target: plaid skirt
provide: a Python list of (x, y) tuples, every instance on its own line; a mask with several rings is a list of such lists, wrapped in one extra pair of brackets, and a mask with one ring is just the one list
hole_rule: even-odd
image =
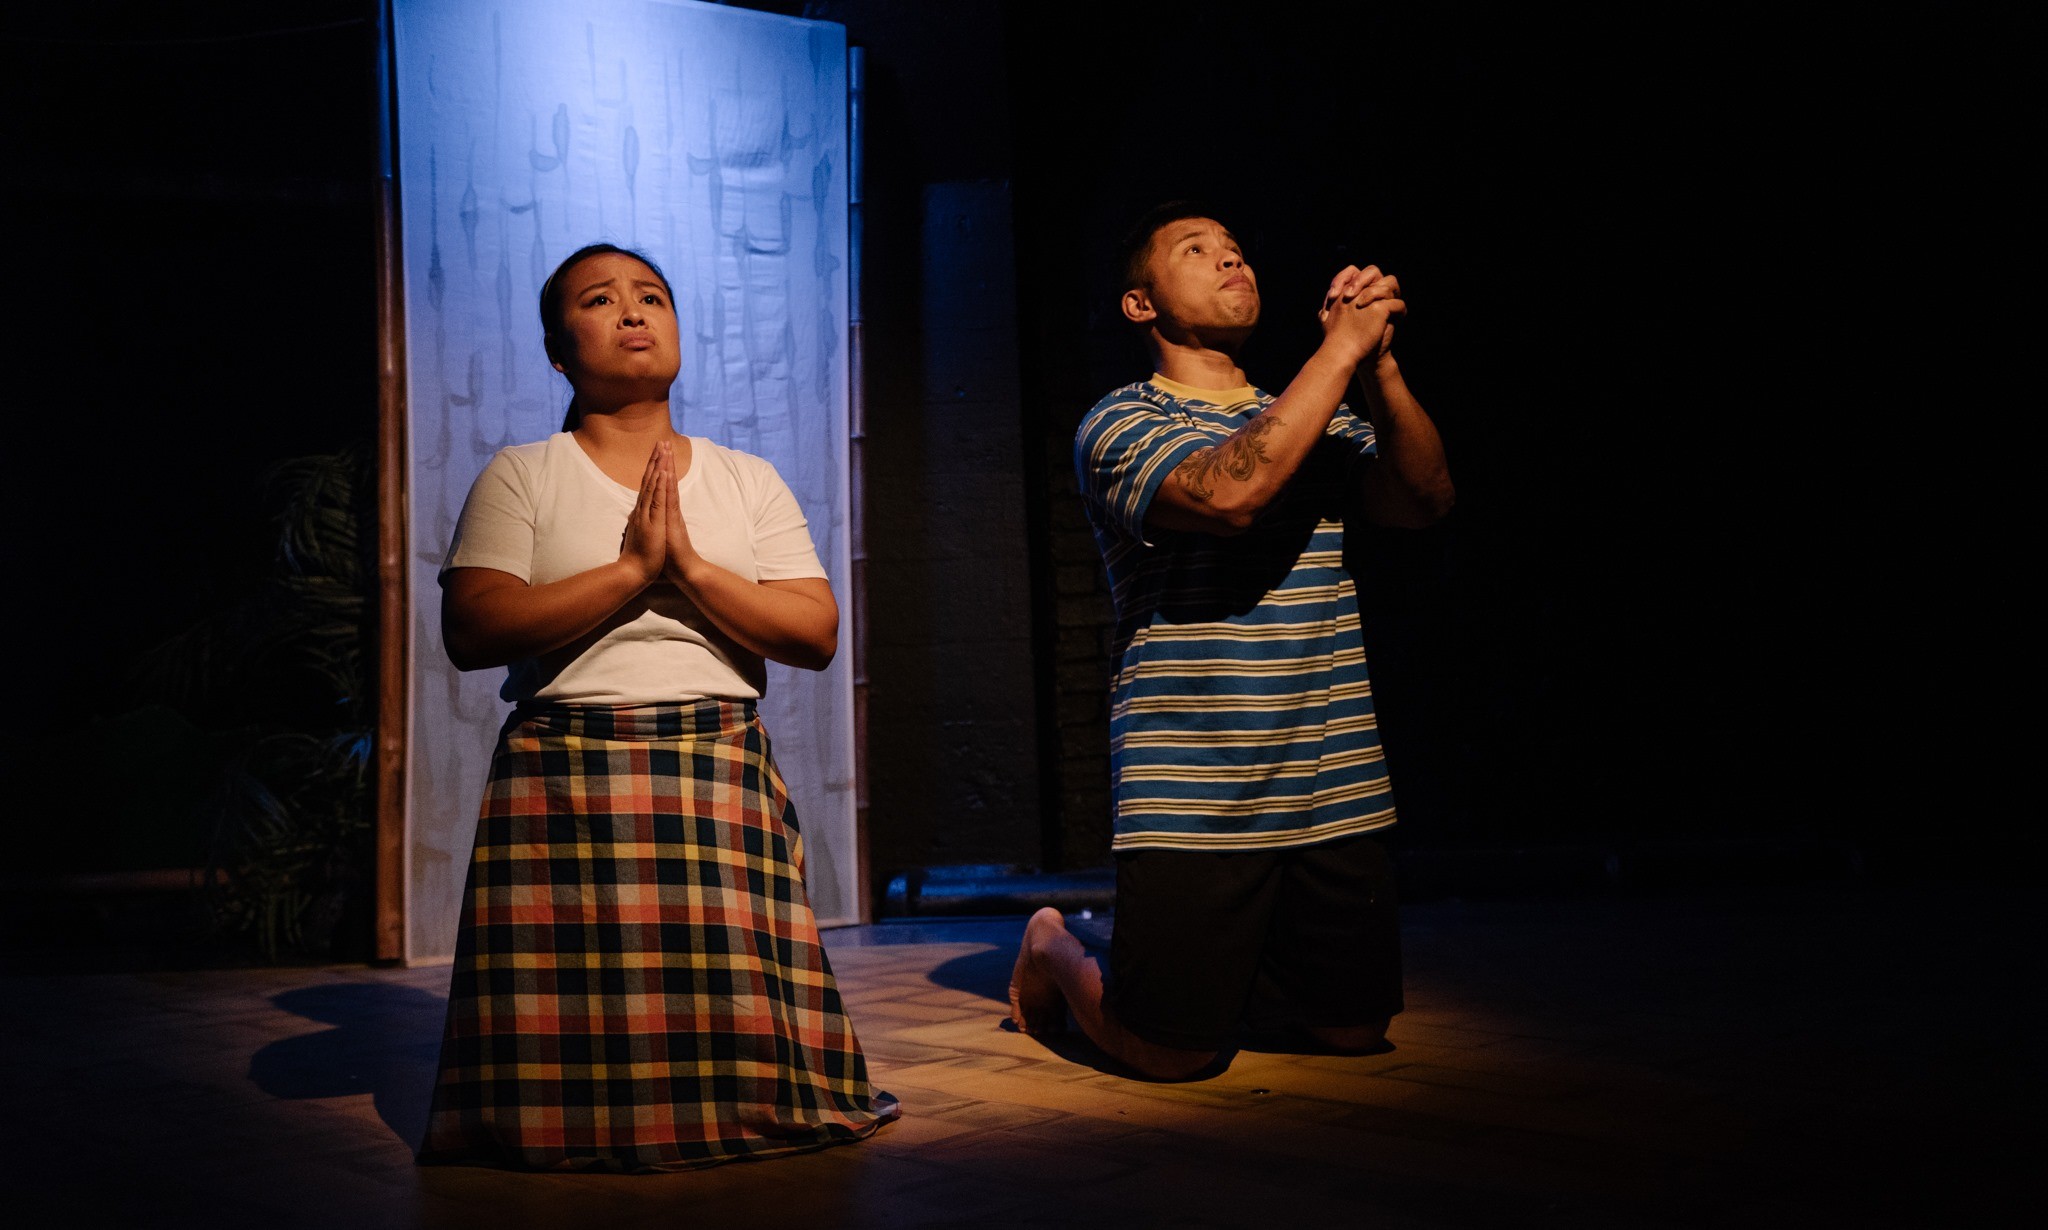
[(493, 759), (466, 886), (438, 1076), (420, 1161), (481, 1163), (544, 1169), (668, 1171), (823, 1147), (864, 1137), (898, 1113), (894, 1098), (873, 1089), (806, 902), (797, 819), (751, 703), (704, 701), (677, 705), (525, 707), (508, 719)]

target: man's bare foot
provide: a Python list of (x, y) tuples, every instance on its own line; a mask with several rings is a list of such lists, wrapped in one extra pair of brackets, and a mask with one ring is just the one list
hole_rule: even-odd
[(1064, 1031), (1068, 1006), (1056, 981), (1040, 960), (1040, 952), (1050, 934), (1066, 935), (1063, 917), (1057, 909), (1046, 907), (1037, 911), (1027, 923), (1009, 986), (1010, 1018), (1019, 1031), (1032, 1036)]

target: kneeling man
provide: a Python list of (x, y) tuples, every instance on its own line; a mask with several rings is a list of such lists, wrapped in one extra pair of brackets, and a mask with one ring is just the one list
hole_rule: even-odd
[[(1339, 270), (1321, 303), (1322, 344), (1277, 397), (1250, 385), (1237, 359), (1261, 312), (1257, 281), (1231, 232), (1198, 207), (1177, 202), (1152, 210), (1126, 239), (1121, 310), (1147, 337), (1157, 374), (1108, 394), (1082, 421), (1074, 447), (1080, 486), (1111, 583), (1117, 614), (1111, 724), (1117, 882), (1109, 981), (1050, 907), (1031, 918), (1011, 981), (1012, 1020), (1029, 1034), (1062, 1029), (1069, 1009), (1090, 1038), (1116, 1059), (1155, 1079), (1197, 1075), (1245, 1029), (1339, 1050), (1373, 1050), (1402, 1006), (1397, 921), (1388, 859), (1371, 833), (1395, 822), (1344, 541), (1347, 518), (1405, 527), (1427, 526), (1448, 511), (1454, 496), (1437, 430), (1407, 388), (1391, 350), (1395, 320), (1406, 312), (1397, 279), (1372, 266)], [(1342, 404), (1348, 385), (1360, 391), (1364, 418)]]

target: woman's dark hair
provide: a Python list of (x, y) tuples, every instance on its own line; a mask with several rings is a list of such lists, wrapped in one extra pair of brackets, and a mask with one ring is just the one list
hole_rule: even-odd
[[(565, 273), (589, 258), (606, 255), (626, 256), (645, 265), (661, 283), (673, 304), (674, 292), (662, 269), (644, 254), (609, 243), (601, 242), (587, 245), (574, 251), (560, 263), (544, 282), (539, 295), (539, 311), (543, 327), (544, 345), (551, 361), (557, 360), (560, 341), (564, 328)], [(581, 411), (572, 395), (561, 430), (570, 432), (580, 423)]]

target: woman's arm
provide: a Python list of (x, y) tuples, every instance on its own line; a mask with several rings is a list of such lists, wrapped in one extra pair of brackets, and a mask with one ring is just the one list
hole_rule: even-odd
[(558, 648), (589, 632), (646, 588), (661, 573), (665, 552), (665, 526), (675, 507), (675, 482), (659, 448), (651, 452), (638, 498), (628, 520), (617, 561), (536, 587), (511, 574), (489, 568), (457, 567), (443, 577), (442, 632), (449, 658), (462, 672), (503, 665)]
[(699, 556), (687, 569), (672, 565), (666, 575), (729, 639), (766, 659), (802, 669), (824, 670), (836, 655), (839, 609), (828, 583), (823, 577), (752, 582)]
[[(722, 633), (748, 651), (770, 660), (802, 669), (823, 670), (836, 655), (839, 609), (826, 579), (808, 578), (754, 582), (710, 561), (696, 551), (679, 508), (671, 500), (666, 516), (666, 553), (663, 573)], [(666, 443), (658, 447), (667, 482), (673, 487), (673, 449)]]

